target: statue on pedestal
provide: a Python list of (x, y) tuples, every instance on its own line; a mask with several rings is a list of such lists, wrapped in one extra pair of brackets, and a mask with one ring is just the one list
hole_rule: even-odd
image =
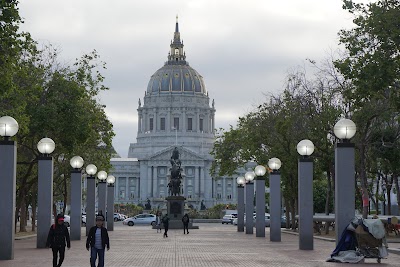
[(170, 180), (168, 184), (169, 192), (170, 197), (171, 196), (179, 196), (181, 192), (181, 187), (182, 173), (181, 175), (182, 170), (181, 165), (181, 161), (179, 158), (179, 152), (177, 147), (175, 147), (170, 160), (172, 167), (171, 165), (170, 173), (171, 171)]

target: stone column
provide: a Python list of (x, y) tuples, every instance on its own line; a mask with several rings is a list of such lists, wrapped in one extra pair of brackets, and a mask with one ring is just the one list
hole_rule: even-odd
[(336, 188), (335, 191), (335, 219), (336, 241), (337, 245), (343, 232), (354, 217), (355, 215), (355, 160), (354, 143), (337, 143), (335, 150), (335, 184)]
[(244, 187), (243, 185), (239, 185), (237, 188), (238, 192), (237, 191), (238, 199), (238, 203), (237, 207), (238, 213), (238, 218), (237, 231), (240, 232), (244, 232), (244, 214), (245, 210), (244, 201)]
[(281, 190), (280, 185), (281, 187), (280, 180), (281, 180), (279, 171), (274, 170), (270, 175), (270, 241), (281, 242)]
[(106, 218), (106, 214), (107, 210), (106, 211), (107, 193), (107, 185), (106, 181), (99, 181), (98, 186), (98, 213), (102, 213), (105, 218)]
[(70, 240), (81, 240), (81, 236), (82, 214), (82, 177), (81, 170), (77, 169), (71, 170), (71, 205), (70, 228)]
[(107, 230), (109, 231), (113, 231), (114, 229), (114, 214), (113, 216), (114, 210), (114, 188), (115, 190), (114, 184), (109, 184), (107, 188)]
[(156, 198), (157, 198), (159, 194), (158, 193), (158, 181), (157, 177), (158, 171), (158, 166), (155, 166), (153, 169), (153, 197)]
[(40, 156), (38, 162), (38, 202), (37, 225), (37, 248), (45, 248), (49, 229), (52, 224), (53, 202), (53, 158), (48, 156)]
[(151, 197), (152, 191), (152, 166), (148, 166), (147, 171), (147, 177), (146, 175), (147, 183), (147, 192), (146, 196), (143, 196), (144, 200), (145, 200), (149, 197)]
[(253, 203), (254, 195), (254, 186), (253, 182), (247, 182), (245, 186), (246, 194), (245, 212), (246, 214), (246, 234), (253, 234), (253, 215), (254, 207)]
[(205, 171), (204, 167), (199, 167), (200, 176), (199, 179), (199, 187), (200, 198), (204, 198), (204, 180), (205, 174), (204, 176)]
[(256, 181), (256, 233), (256, 237), (265, 237), (265, 181), (264, 176), (258, 176)]
[(0, 252), (0, 260), (10, 260), (14, 259), (14, 249), (15, 227), (15, 217), (16, 195), (16, 171), (17, 153), (16, 142), (14, 141), (5, 140), (0, 142), (0, 179), (1, 183), (0, 190)]
[(86, 198), (87, 202), (86, 211), (86, 236), (88, 235), (90, 228), (94, 226), (95, 224), (95, 203), (96, 193), (95, 176), (88, 175), (87, 178), (87, 194)]
[(313, 163), (312, 159), (308, 158), (300, 158), (298, 164), (298, 183), (299, 215), (299, 250), (313, 250)]
[(200, 193), (199, 182), (200, 176), (199, 171), (199, 167), (195, 166), (194, 170), (195, 170), (194, 188), (194, 193), (196, 197), (200, 199)]

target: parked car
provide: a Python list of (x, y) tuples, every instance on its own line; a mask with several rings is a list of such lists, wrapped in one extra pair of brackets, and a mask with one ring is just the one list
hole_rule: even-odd
[[(269, 227), (270, 225), (270, 214), (266, 213), (265, 214), (265, 227)], [(255, 226), (256, 220), (256, 215), (253, 216), (253, 222)]]
[(136, 224), (149, 225), (150, 225), (154, 226), (156, 223), (156, 216), (153, 214), (140, 214), (133, 217), (125, 219), (123, 222), (124, 225), (127, 225), (132, 226)]
[(117, 213), (114, 213), (114, 220), (115, 222), (123, 220), (122, 219), (122, 218), (121, 214)]
[[(282, 216), (281, 217), (281, 228), (286, 228), (286, 223), (287, 219), (285, 215), (284, 215)], [(291, 220), (289, 220), (289, 228), (291, 228)]]
[(233, 224), (234, 216), (232, 215), (226, 215), (224, 216), (223, 216), (222, 220), (222, 224)]
[(71, 226), (70, 225), (70, 216), (68, 215), (64, 215), (64, 225), (67, 227)]

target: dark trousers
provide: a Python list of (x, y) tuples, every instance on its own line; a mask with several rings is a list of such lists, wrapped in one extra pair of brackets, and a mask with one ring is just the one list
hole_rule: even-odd
[(96, 264), (97, 255), (99, 259), (98, 263), (98, 267), (104, 267), (104, 261), (105, 249), (98, 249), (94, 247), (91, 247), (91, 252), (90, 261), (91, 267), (96, 267), (95, 262)]
[(188, 230), (188, 226), (189, 224), (188, 223), (184, 223), (183, 225), (184, 231), (184, 235), (185, 233), (185, 229), (187, 234), (188, 232), (189, 234)]
[[(54, 247), (52, 248), (53, 256), (53, 267), (60, 267), (62, 265), (65, 255), (65, 247), (63, 246), (59, 247)], [(57, 265), (58, 253), (59, 255), (59, 261)]]
[(169, 225), (167, 224), (166, 226), (164, 223), (164, 237), (168, 237), (168, 235), (167, 234)]

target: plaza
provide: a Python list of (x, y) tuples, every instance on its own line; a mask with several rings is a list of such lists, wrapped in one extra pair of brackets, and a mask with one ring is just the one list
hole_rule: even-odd
[[(266, 228), (266, 237), (262, 238), (238, 232), (236, 227), (231, 225), (223, 225), (219, 223), (198, 223), (200, 230), (191, 230), (188, 235), (183, 235), (182, 230), (169, 230), (169, 238), (163, 238), (161, 234), (147, 226), (138, 226), (130, 227), (116, 223), (114, 231), (109, 232), (111, 249), (105, 253), (105, 266), (112, 267), (168, 267), (183, 266), (187, 267), (196, 266), (206, 267), (211, 266), (243, 266), (247, 267), (270, 266), (343, 266), (343, 264), (325, 262), (335, 246), (334, 242), (315, 238), (314, 243), (316, 249), (307, 251), (298, 249), (298, 236), (288, 233), (284, 230), (282, 234), (282, 242), (269, 242), (269, 228)], [(0, 261), (0, 267), (16, 267), (29, 266), (34, 267), (51, 266), (52, 257), (50, 249), (35, 249), (36, 237), (31, 237), (15, 241), (15, 259), (8, 261)], [(89, 253), (85, 248), (86, 238), (82, 227), (82, 241), (72, 241), (70, 250), (66, 250), (66, 257), (62, 267), (89, 266)], [(368, 266), (398, 266), (400, 255), (393, 253), (395, 249), (400, 250), (400, 243), (389, 243), (390, 253), (388, 259), (383, 259), (381, 264), (377, 263), (375, 259), (366, 259), (364, 263)]]

